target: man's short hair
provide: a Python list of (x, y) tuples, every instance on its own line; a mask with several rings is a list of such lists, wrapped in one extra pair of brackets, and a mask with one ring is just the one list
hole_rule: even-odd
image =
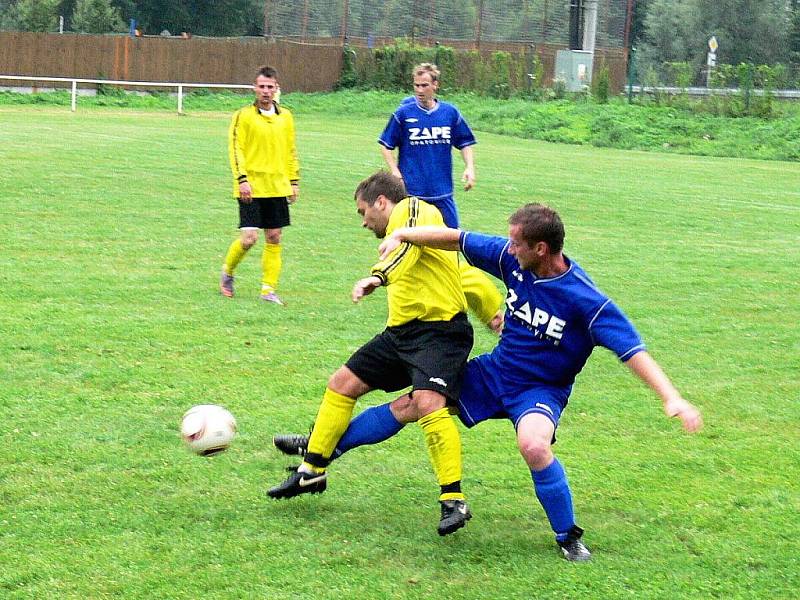
[(358, 184), (354, 194), (354, 199), (363, 201), (371, 207), (376, 201), (378, 196), (382, 195), (389, 199), (392, 203), (397, 204), (407, 196), (407, 193), (403, 181), (385, 170), (380, 170)]
[(432, 81), (438, 81), (440, 76), (440, 71), (436, 65), (432, 63), (422, 63), (417, 65), (413, 68), (412, 73), (415, 76), (419, 76), (428, 73), (430, 76)]
[(263, 76), (267, 78), (271, 78), (277, 81), (278, 77), (278, 74), (276, 69), (270, 66), (260, 66), (256, 75), (256, 79), (259, 76)]
[(528, 203), (514, 212), (509, 219), (509, 225), (520, 225), (522, 237), (532, 248), (536, 243), (542, 241), (548, 244), (551, 255), (562, 251), (565, 234), (563, 222), (557, 212), (549, 207), (538, 203)]

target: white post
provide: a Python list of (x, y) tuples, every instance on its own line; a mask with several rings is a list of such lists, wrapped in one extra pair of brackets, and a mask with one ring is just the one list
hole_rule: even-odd
[(584, 33), (582, 43), (582, 49), (594, 53), (596, 40), (596, 34), (598, 11), (597, 0), (586, 0), (586, 11), (584, 14)]
[(71, 111), (74, 112), (76, 111), (76, 106), (77, 86), (77, 82), (76, 80), (72, 80), (71, 101)]
[(178, 85), (178, 113), (179, 115), (183, 113), (183, 87), (182, 85)]
[(65, 16), (61, 15), (59, 17), (59, 34), (63, 34), (64, 30), (64, 17)]

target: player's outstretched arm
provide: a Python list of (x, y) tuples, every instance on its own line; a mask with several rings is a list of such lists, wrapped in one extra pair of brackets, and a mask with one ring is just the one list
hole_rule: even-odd
[(676, 417), (681, 420), (685, 429), (690, 432), (698, 432), (702, 427), (703, 423), (700, 411), (694, 406), (683, 398), (657, 363), (647, 352), (643, 351), (637, 353), (625, 363), (633, 372), (657, 393), (662, 400), (664, 411), (669, 417)]
[(402, 227), (395, 230), (379, 245), (379, 253), (382, 261), (401, 244), (405, 242), (418, 246), (422, 246), (440, 249), (458, 251), (461, 230), (438, 226), (423, 226), (419, 227)]

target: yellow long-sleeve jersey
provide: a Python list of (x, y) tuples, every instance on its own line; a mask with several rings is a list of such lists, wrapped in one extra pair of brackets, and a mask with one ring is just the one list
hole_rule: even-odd
[[(380, 278), (387, 287), (388, 313), (387, 326), (401, 325), (415, 319), (423, 321), (448, 321), (457, 314), (467, 311), (467, 303), (463, 292), (457, 252), (429, 248), (403, 243), (384, 260), (378, 262), (371, 269), (371, 274)], [(444, 226), (441, 214), (437, 208), (415, 197), (407, 197), (397, 204), (391, 213), (386, 233), (390, 235), (397, 227), (411, 227), (429, 225)]]
[(233, 115), (229, 129), (228, 144), (229, 156), (233, 180), (234, 197), (239, 197), (239, 184), (246, 179), (250, 183), (253, 197), (278, 197), (292, 195), (291, 183), (299, 181), (299, 164), (296, 151), (294, 123), (291, 112), (285, 108), (275, 104), (275, 114), (265, 115), (260, 113), (257, 105), (253, 104), (239, 110)]

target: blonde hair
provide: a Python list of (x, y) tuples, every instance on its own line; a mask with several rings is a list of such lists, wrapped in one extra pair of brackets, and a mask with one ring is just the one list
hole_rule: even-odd
[(414, 76), (419, 76), (428, 73), (431, 77), (432, 81), (438, 81), (440, 76), (440, 72), (438, 68), (435, 64), (431, 63), (422, 63), (415, 66), (412, 72)]

